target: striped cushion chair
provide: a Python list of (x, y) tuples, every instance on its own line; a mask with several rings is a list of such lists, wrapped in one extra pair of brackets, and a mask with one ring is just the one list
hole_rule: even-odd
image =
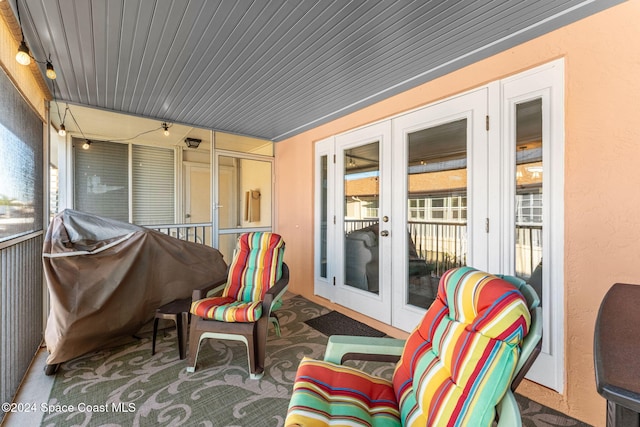
[[(228, 273), (226, 283), (217, 287), (215, 283), (205, 288), (194, 291), (191, 306), (192, 321), (190, 329), (188, 371), (194, 372), (201, 340), (212, 338), (244, 341), (248, 350), (250, 376), (258, 379), (263, 373), (266, 345), (267, 327), (273, 311), (280, 305), (281, 298), (288, 286), (288, 269), (283, 260), (285, 244), (280, 235), (268, 232), (251, 232), (240, 236)], [(213, 291), (213, 296), (205, 296)], [(216, 294), (221, 290), (221, 295)]]
[[(299, 366), (285, 426), (471, 426), (476, 427), (491, 426), (496, 416), (496, 407), (507, 393), (511, 394), (509, 387), (518, 361), (522, 340), (528, 332), (531, 319), (525, 298), (516, 287), (507, 281), (469, 267), (463, 267), (447, 271), (440, 280), (437, 298), (399, 352), (401, 356), (390, 382), (333, 362), (341, 363), (341, 359), (330, 361), (334, 356), (325, 356), (325, 361), (303, 360)], [(345, 346), (351, 346), (353, 350), (344, 350), (342, 355), (353, 351), (367, 353), (367, 345), (358, 343), (371, 343), (371, 339), (345, 338)], [(382, 338), (391, 344), (399, 340)], [(506, 420), (497, 425), (509, 425)]]

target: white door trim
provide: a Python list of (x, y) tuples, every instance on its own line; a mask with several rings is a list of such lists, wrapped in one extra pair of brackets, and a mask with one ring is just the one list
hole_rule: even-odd
[(335, 171), (335, 231), (334, 235), (336, 267), (333, 271), (336, 282), (335, 291), (335, 301), (344, 306), (386, 323), (391, 323), (391, 264), (383, 261), (391, 258), (391, 245), (392, 237), (391, 233), (385, 237), (380, 234), (377, 237), (378, 246), (379, 290), (377, 294), (346, 285), (344, 270), (345, 250), (344, 246), (345, 236), (344, 214), (343, 209), (345, 197), (344, 192), (344, 179), (343, 172), (345, 168), (343, 150), (375, 142), (379, 142), (379, 191), (378, 222), (380, 231), (389, 231), (389, 223), (382, 221), (382, 217), (391, 215), (391, 203), (390, 199), (391, 187), (390, 165), (391, 161), (391, 121), (385, 121), (344, 134), (336, 136), (335, 141), (336, 158)]
[(487, 261), (487, 238), (484, 230), (488, 200), (486, 180), (487, 172), (487, 135), (486, 128), (487, 88), (480, 89), (447, 99), (399, 117), (393, 120), (393, 165), (394, 181), (392, 229), (396, 231), (393, 242), (392, 275), (394, 279), (393, 294), (392, 325), (406, 331), (411, 331), (421, 320), (426, 310), (409, 304), (407, 300), (408, 263), (407, 238), (407, 159), (408, 155), (407, 142), (408, 135), (413, 132), (461, 119), (467, 119), (467, 216), (468, 254), (467, 263), (481, 269), (486, 269)]
[[(543, 178), (543, 257), (544, 262), (542, 286), (543, 340), (542, 350), (536, 361), (528, 373), (527, 378), (562, 393), (564, 389), (564, 317), (564, 121), (564, 60), (560, 59), (501, 81), (502, 104), (503, 110), (502, 120), (503, 172), (515, 177), (515, 104), (538, 98), (542, 98), (542, 128), (544, 177)], [(514, 274), (515, 262), (515, 237), (514, 233), (515, 215), (515, 180), (503, 180), (504, 207), (502, 212), (504, 225), (502, 243), (507, 246), (502, 248), (503, 260), (503, 271), (507, 274)]]

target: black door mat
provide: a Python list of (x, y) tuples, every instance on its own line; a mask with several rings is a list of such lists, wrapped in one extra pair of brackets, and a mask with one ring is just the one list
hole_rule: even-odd
[(305, 323), (327, 336), (336, 335), (366, 336), (371, 337), (381, 337), (386, 336), (386, 334), (363, 323), (353, 319), (336, 311), (332, 311), (328, 313), (306, 321)]

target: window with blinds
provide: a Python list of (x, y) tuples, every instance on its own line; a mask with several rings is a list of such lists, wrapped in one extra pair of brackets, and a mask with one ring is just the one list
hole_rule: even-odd
[(42, 230), (43, 226), (43, 123), (26, 102), (5, 73), (0, 69), (0, 242), (32, 232)]
[(132, 222), (139, 225), (169, 224), (174, 222), (175, 212), (175, 193), (174, 152), (170, 149), (137, 145), (131, 146), (131, 183), (129, 183), (129, 146), (126, 144), (96, 141), (91, 143), (88, 149), (82, 149), (85, 141), (74, 139), (75, 173), (75, 207), (79, 210), (127, 222), (132, 218)]
[(135, 145), (132, 148), (132, 204), (133, 222), (140, 225), (146, 225), (169, 224), (174, 222), (175, 209), (174, 158), (174, 151), (169, 149)]
[(73, 143), (75, 184), (74, 189), (74, 206), (78, 210), (126, 222), (129, 222), (128, 176), (128, 145), (106, 142), (92, 142), (88, 149), (82, 149), (86, 141), (74, 138)]

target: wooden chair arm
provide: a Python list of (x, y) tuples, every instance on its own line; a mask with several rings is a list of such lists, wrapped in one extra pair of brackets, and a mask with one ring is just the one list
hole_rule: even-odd
[(196, 301), (205, 298), (212, 290), (216, 294), (220, 293), (226, 285), (227, 278), (225, 277), (209, 282), (202, 287), (198, 289), (194, 289), (192, 292), (192, 301)]
[(286, 291), (288, 287), (289, 277), (289, 270), (287, 265), (283, 262), (282, 271), (282, 275), (280, 279), (266, 292), (263, 302), (263, 313), (269, 314), (273, 303), (282, 297), (282, 296)]
[(324, 360), (341, 365), (345, 360), (369, 360), (376, 361), (395, 362), (399, 360), (405, 345), (405, 340), (385, 337), (369, 337), (338, 335), (334, 335), (329, 337), (325, 353)]

